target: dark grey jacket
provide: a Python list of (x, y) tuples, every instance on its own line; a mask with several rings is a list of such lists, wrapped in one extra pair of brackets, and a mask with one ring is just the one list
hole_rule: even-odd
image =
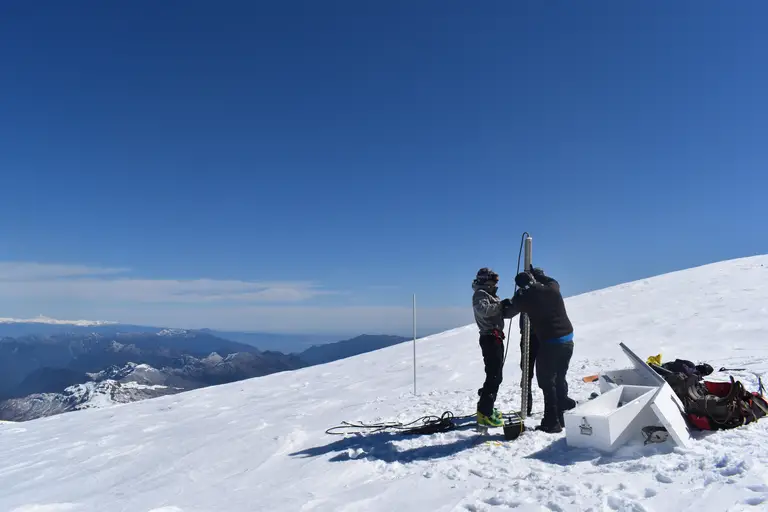
[(472, 301), (475, 320), (481, 335), (492, 334), (494, 330), (504, 332), (504, 319), (513, 317), (517, 313), (510, 308), (504, 308), (499, 297), (495, 295), (490, 287), (483, 285), (473, 284), (473, 288), (474, 292)]

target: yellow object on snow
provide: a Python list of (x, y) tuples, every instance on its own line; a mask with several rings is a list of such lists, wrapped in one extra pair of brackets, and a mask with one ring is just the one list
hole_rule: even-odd
[(659, 354), (658, 354), (654, 356), (650, 356), (647, 360), (647, 364), (654, 364), (661, 367), (662, 355), (660, 352)]

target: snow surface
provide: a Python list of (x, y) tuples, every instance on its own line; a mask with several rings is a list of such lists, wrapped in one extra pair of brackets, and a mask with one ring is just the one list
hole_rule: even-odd
[(41, 315), (35, 318), (29, 319), (0, 318), (0, 323), (36, 323), (56, 325), (71, 325), (87, 327), (91, 326), (114, 325), (118, 322), (104, 321), (78, 320), (60, 320)]
[[(484, 372), (474, 324), (418, 340), (417, 395), (413, 396), (412, 347), (407, 343), (323, 365), (107, 408), (74, 412), (28, 422), (0, 424), (0, 510), (187, 512), (210, 511), (428, 511), (543, 510), (566, 511), (689, 511), (764, 510), (768, 508), (768, 451), (764, 450), (768, 421), (718, 433), (697, 433), (691, 450), (666, 444), (627, 446), (610, 456), (566, 446), (564, 436), (529, 431), (513, 442), (478, 436), (466, 419), (455, 432), (411, 437), (384, 434), (346, 437), (327, 435), (325, 430), (344, 421), (411, 421), (423, 415), (453, 411), (457, 416), (473, 413)], [(757, 389), (757, 376), (768, 373), (768, 255), (701, 267), (570, 298), (567, 305), (576, 329), (576, 347), (568, 379), (573, 397), (585, 400), (598, 386), (580, 381), (582, 376), (629, 365), (618, 345), (622, 340), (642, 358), (661, 352), (665, 360), (683, 358), (747, 370), (734, 373), (751, 390)], [(512, 327), (513, 337), (498, 404), (504, 410), (519, 409), (519, 355), (515, 319)], [(535, 387), (535, 409), (528, 426), (536, 425), (542, 406), (540, 391)]]

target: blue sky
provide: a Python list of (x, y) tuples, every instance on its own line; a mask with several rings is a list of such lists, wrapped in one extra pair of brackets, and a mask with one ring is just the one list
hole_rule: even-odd
[(7, 1), (0, 8), (0, 166), (3, 182), (0, 210), (0, 316), (104, 319), (163, 325), (296, 332), (409, 332), (411, 294), (416, 292), (422, 329), (435, 330), (471, 323), (470, 282), (478, 267), (490, 265), (502, 274), (501, 294), (511, 294), (520, 234), (527, 229), (534, 237), (534, 261), (560, 280), (567, 295), (710, 262), (768, 252), (766, 186), (768, 91), (766, 4), (759, 2), (582, 2), (556, 5), (542, 2), (228, 2), (35, 2)]

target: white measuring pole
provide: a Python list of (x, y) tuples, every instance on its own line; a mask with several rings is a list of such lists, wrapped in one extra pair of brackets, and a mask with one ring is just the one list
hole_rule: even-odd
[(416, 297), (413, 293), (413, 377), (414, 395), (416, 395)]
[[(529, 359), (530, 355), (530, 319), (526, 313), (522, 313), (523, 319), (523, 332), (522, 336), (523, 348), (521, 356), (522, 363), (522, 379), (521, 386), (522, 390), (521, 409), (521, 416), (524, 420), (527, 417), (528, 397), (530, 385)], [(532, 238), (529, 236), (525, 238), (524, 253), (524, 270), (531, 270), (532, 266)]]

